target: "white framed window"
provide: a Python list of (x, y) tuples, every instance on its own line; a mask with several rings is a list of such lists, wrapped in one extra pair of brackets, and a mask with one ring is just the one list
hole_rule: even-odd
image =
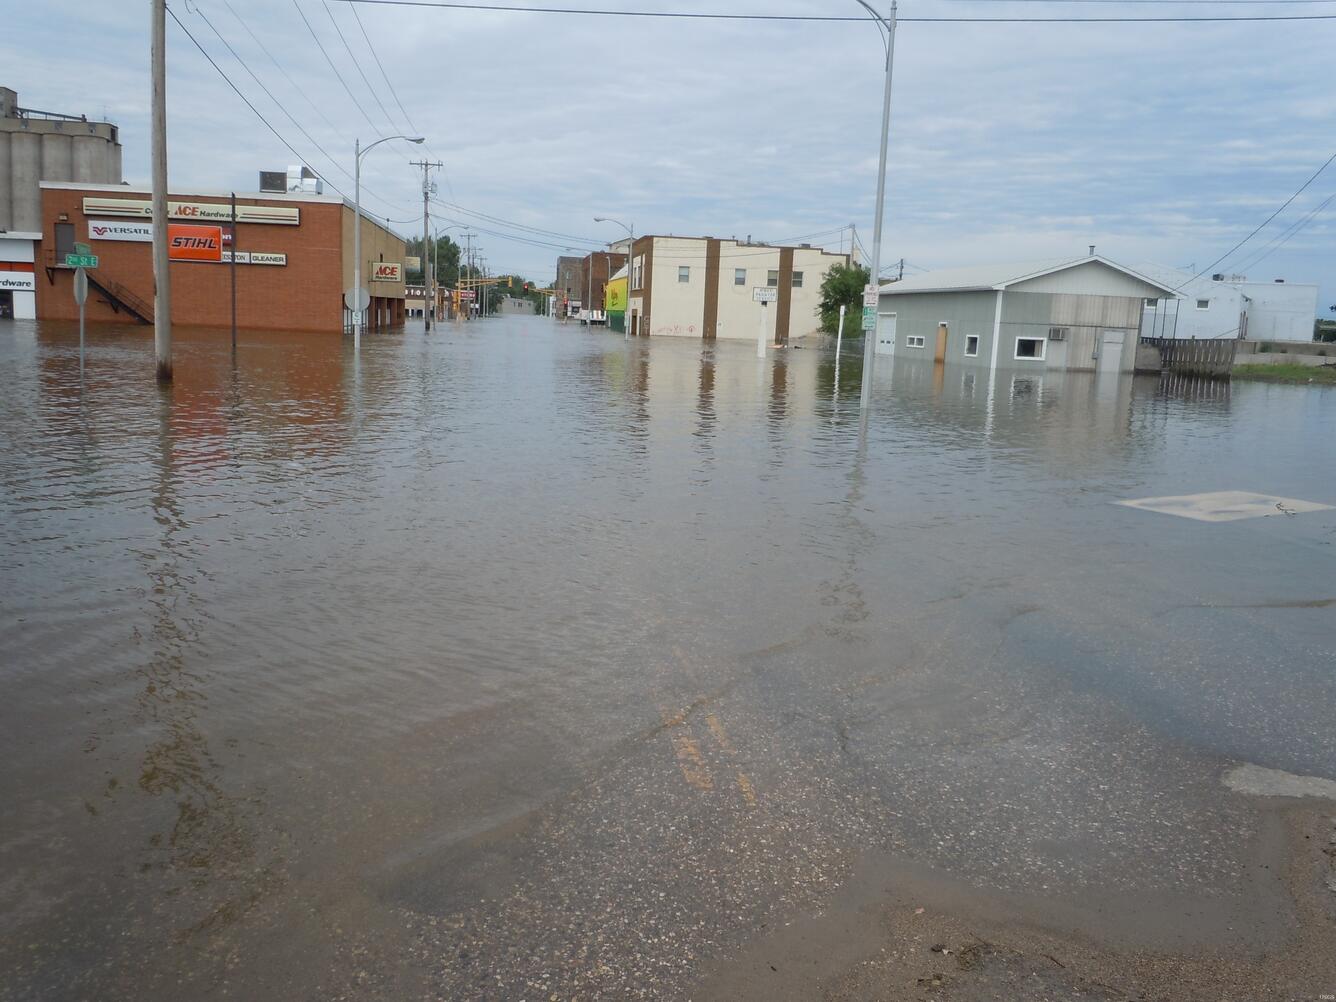
[(907, 335), (905, 341), (907, 347), (914, 348), (923, 348), (925, 345), (925, 338), (921, 335)]
[(977, 357), (978, 353), (980, 339), (978, 335), (967, 335), (964, 353), (965, 357)]
[(1014, 359), (1042, 360), (1045, 358), (1046, 338), (1028, 337), (1018, 337), (1015, 342)]
[(631, 289), (642, 289), (643, 267), (644, 260), (643, 256), (636, 256), (633, 261), (633, 265), (631, 275)]
[(735, 268), (734, 285), (738, 287), (745, 286), (746, 282), (746, 268)]
[(794, 271), (792, 274), (791, 288), (803, 288), (803, 273), (800, 271)]
[(779, 281), (779, 274), (778, 270), (768, 270), (767, 275), (767, 287), (778, 287)]
[(1210, 299), (1197, 299), (1194, 307), (1198, 310), (1208, 310), (1210, 305)]
[(1144, 298), (1144, 305), (1146, 309), (1157, 309), (1159, 300), (1151, 298)]
[(678, 283), (689, 283), (690, 279), (690, 266), (679, 266), (678, 275)]

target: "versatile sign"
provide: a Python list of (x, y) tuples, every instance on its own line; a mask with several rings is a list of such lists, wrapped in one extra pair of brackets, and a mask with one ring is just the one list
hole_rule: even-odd
[(0, 291), (35, 291), (35, 273), (31, 272), (7, 271), (0, 271)]
[[(142, 218), (152, 218), (151, 202), (127, 199), (92, 197), (84, 197), (83, 202), (84, 214)], [(168, 215), (173, 218), (204, 222), (231, 223), (231, 202), (201, 203), (168, 201)], [(300, 211), (298, 207), (237, 205), (237, 222), (255, 224), (300, 225)]]
[(120, 221), (96, 219), (88, 219), (87, 226), (90, 240), (105, 240), (152, 243), (152, 222)]
[(218, 262), (222, 260), (222, 237), (221, 228), (214, 226), (200, 226), (181, 224), (168, 224), (168, 241), (169, 259), (179, 261), (197, 261)]
[(864, 287), (863, 300), (863, 304), (864, 308), (871, 307), (875, 308), (879, 302), (879, 289), (874, 285), (869, 285)]
[(861, 329), (865, 331), (872, 331), (876, 329), (877, 321), (876, 306), (870, 307), (865, 306), (863, 310), (862, 317)]
[(766, 304), (778, 301), (778, 289), (771, 287), (753, 287), (753, 301), (759, 303)]
[(370, 280), (374, 282), (398, 282), (402, 280), (402, 267), (401, 263), (383, 262), (374, 262), (371, 267)]
[(64, 262), (66, 266), (76, 268), (98, 268), (99, 260), (97, 256), (82, 254), (66, 254)]

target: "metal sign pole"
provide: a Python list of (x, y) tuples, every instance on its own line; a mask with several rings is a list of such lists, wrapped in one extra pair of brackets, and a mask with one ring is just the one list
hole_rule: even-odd
[(235, 356), (237, 344), (237, 327), (236, 323), (237, 309), (236, 267), (238, 254), (237, 231), (236, 194), (231, 192), (231, 252), (230, 267), (231, 289), (231, 348)]
[(766, 355), (766, 346), (765, 342), (767, 327), (768, 302), (763, 301), (761, 304), (760, 321), (758, 333), (757, 348), (757, 359), (764, 359)]
[(73, 291), (74, 297), (79, 309), (79, 363), (81, 380), (84, 374), (85, 360), (85, 307), (88, 283), (86, 270), (82, 266), (75, 269)]

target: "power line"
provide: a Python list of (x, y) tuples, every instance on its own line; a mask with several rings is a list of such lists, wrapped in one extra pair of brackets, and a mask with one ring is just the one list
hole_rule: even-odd
[(291, 0), (298, 12), (329, 66), (341, 83), (350, 98), (375, 132), (379, 132), (379, 130), (353, 92), (323, 45), (297, 0)]
[(1241, 271), (1246, 271), (1258, 265), (1303, 229), (1327, 207), (1336, 197), (1335, 191), (1308, 213), (1295, 222), (1269, 244), (1261, 250), (1256, 252), (1237, 267)]
[[(269, 121), (236, 85), (191, 32), (181, 21), (169, 6), (167, 12), (218, 74), (265, 126), (293, 156), (303, 163), (307, 164), (307, 158), (294, 147)], [(348, 199), (347, 194), (322, 173), (312, 167), (312, 171), (320, 179), (343, 198)], [(373, 217), (373, 213), (365, 213)]]
[(1215, 267), (1238, 250), (1273, 220), (1321, 175), (1336, 159), (1336, 153), (1333, 153), (1289, 198), (1265, 220), (1251, 232), (1222, 255), (1191, 278), (1173, 290), (1177, 292), (1189, 283), (1212, 271)]
[(392, 132), (398, 128), (393, 121), (383, 103), (367, 77), (336, 20), (327, 0), (322, 0), (323, 6), (340, 39), (349, 55), (351, 61), (361, 77), (368, 90), (384, 115)]
[[(554, 14), (665, 19), (759, 22), (793, 22), (864, 23), (869, 19), (865, 16), (839, 15), (801, 15), (668, 11), (618, 10), (591, 8), (535, 7), (496, 3), (466, 2), (459, 0), (332, 0), (343, 3), (360, 3), (374, 5), (541, 14)], [(948, 17), (899, 17), (898, 22), (933, 23), (1165, 23), (1303, 21), (1336, 20), (1336, 14), (1287, 14), (1283, 15), (1243, 15), (1111, 17), (1004, 17), (982, 16)]]
[[(192, 11), (201, 18), (236, 61), (301, 133), (331, 164), (350, 180), (354, 179), (352, 174), (310, 134), (287, 108), (271, 91), (221, 33), (201, 9), (195, 7)], [(388, 206), (406, 211), (368, 187), (362, 186), (370, 195)], [(297, 154), (303, 163), (309, 166), (307, 157)]]
[[(410, 132), (417, 136), (422, 134), (416, 127), (396, 91), (361, 20), (356, 4), (351, 4), (350, 6), (359, 27), (369, 50), (384, 79), (408, 126)], [(1336, 0), (1329, 0), (1329, 2), (1336, 2)]]

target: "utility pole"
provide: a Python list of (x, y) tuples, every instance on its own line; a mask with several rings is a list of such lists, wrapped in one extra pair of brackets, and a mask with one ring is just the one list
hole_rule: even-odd
[(152, 252), (155, 293), (154, 315), (156, 375), (159, 382), (168, 383), (173, 379), (169, 261), (165, 73), (165, 0), (151, 0), (151, 79), (152, 153)]
[(435, 309), (434, 284), (434, 266), (428, 253), (429, 225), (429, 198), (435, 191), (435, 184), (430, 181), (429, 171), (433, 168), (439, 168), (444, 165), (440, 162), (423, 161), (409, 162), (414, 166), (421, 167), (423, 172), (423, 228), (422, 267), (424, 283), (424, 313), (425, 329), (429, 332), (432, 326), (432, 315)]
[(238, 251), (237, 246), (237, 226), (236, 193), (231, 192), (231, 243), (230, 266), (231, 298), (231, 347), (234, 357), (236, 352), (236, 320), (237, 302), (236, 269)]
[[(870, 284), (878, 290), (880, 285), (880, 259), (883, 231), (887, 157), (892, 90), (894, 49), (897, 15), (897, 2), (892, 0), (889, 20), (883, 22), (875, 10), (862, 0), (856, 0), (878, 19), (886, 31), (886, 59), (879, 156), (879, 167), (872, 255), (870, 266)], [(866, 414), (870, 403), (876, 339), (875, 329), (864, 332), (864, 364), (860, 397), (860, 410)]]
[(904, 264), (905, 264), (904, 258), (900, 258), (899, 265), (897, 281), (903, 281)]

